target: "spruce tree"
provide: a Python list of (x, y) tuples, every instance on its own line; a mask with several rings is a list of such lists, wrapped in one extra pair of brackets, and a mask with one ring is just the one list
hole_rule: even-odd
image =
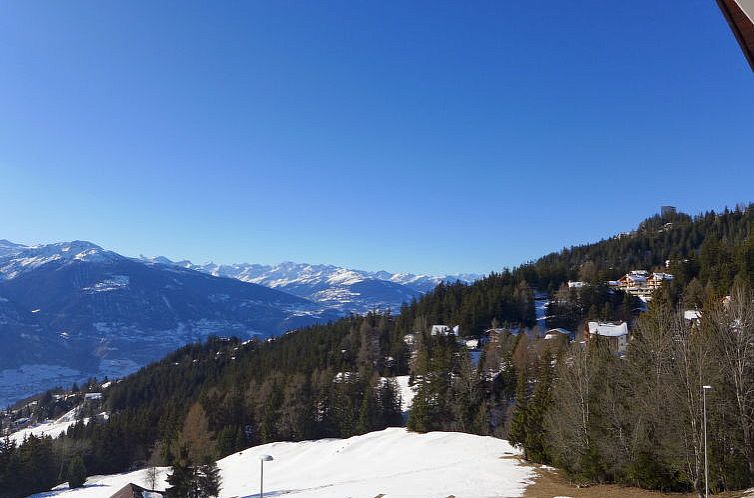
[(219, 495), (221, 487), (221, 481), (220, 472), (215, 462), (202, 465), (198, 470), (196, 480), (197, 498), (213, 498)]
[(377, 424), (377, 407), (375, 406), (374, 391), (367, 380), (362, 398), (357, 425), (357, 432), (363, 434), (371, 431), (375, 429)]
[(194, 482), (194, 470), (187, 458), (187, 451), (184, 449), (181, 451), (182, 455), (172, 467), (172, 473), (166, 478), (169, 486), (166, 490), (166, 498), (193, 498)]
[(245, 449), (247, 446), (247, 442), (245, 434), (243, 427), (239, 427), (236, 432), (235, 451), (239, 451)]
[(403, 421), (401, 402), (401, 397), (396, 379), (388, 378), (381, 383), (379, 391), (379, 396), (382, 425), (387, 427), (400, 426)]
[(527, 383), (526, 370), (522, 370), (519, 376), (516, 391), (515, 404), (508, 433), (508, 439), (511, 444), (515, 446), (524, 446), (527, 438), (528, 416)]
[(433, 413), (430, 388), (426, 379), (422, 378), (419, 382), (409, 415), (407, 423), (407, 428), (412, 431), (423, 433), (428, 432), (433, 429)]
[(527, 404), (526, 423), (526, 434), (524, 444), (527, 459), (541, 463), (549, 463), (547, 447), (547, 433), (545, 427), (545, 417), (552, 402), (552, 384), (553, 380), (552, 361), (552, 356), (547, 350), (539, 364), (537, 383), (532, 394), (532, 400)]
[(75, 488), (82, 487), (86, 480), (86, 469), (83, 460), (80, 455), (75, 455), (69, 462), (67, 469), (67, 475), (70, 488)]
[(217, 433), (216, 442), (217, 453), (220, 458), (224, 457), (233, 453), (236, 451), (237, 427), (231, 426), (226, 426)]

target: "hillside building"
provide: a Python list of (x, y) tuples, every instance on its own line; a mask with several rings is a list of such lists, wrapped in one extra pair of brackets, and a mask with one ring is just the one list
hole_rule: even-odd
[(166, 494), (161, 491), (149, 490), (133, 483), (129, 483), (112, 495), (110, 498), (163, 498)]
[(653, 292), (662, 286), (663, 283), (674, 280), (672, 274), (660, 272), (650, 273), (645, 270), (633, 270), (616, 281), (609, 281), (607, 285), (644, 299), (649, 300)]
[(453, 327), (446, 325), (433, 325), (431, 329), (431, 336), (460, 336), (460, 327), (457, 325)]
[(629, 336), (628, 330), (628, 326), (626, 322), (613, 323), (609, 322), (600, 322), (590, 321), (585, 324), (584, 331), (584, 340), (588, 342), (598, 336), (608, 342), (611, 350), (621, 355), (625, 353), (627, 349)]
[(546, 340), (551, 340), (561, 338), (565, 338), (569, 343), (575, 339), (575, 333), (565, 328), (554, 328), (549, 330), (545, 333), (544, 338)]

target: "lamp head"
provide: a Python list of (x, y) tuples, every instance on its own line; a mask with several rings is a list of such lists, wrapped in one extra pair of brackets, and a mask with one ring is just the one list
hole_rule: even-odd
[(262, 461), (272, 461), (275, 459), (270, 455), (266, 455), (260, 455), (259, 458)]

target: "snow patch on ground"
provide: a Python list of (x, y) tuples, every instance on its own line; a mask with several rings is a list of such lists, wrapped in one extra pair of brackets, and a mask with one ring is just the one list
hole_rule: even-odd
[(402, 412), (407, 413), (410, 409), (412, 405), (414, 398), (416, 394), (416, 390), (414, 386), (409, 386), (409, 376), (399, 376), (394, 378), (399, 386), (401, 399), (401, 408)]
[(85, 292), (90, 293), (114, 291), (124, 289), (128, 287), (130, 279), (129, 276), (123, 275), (114, 275), (112, 278), (106, 279), (91, 286), (81, 289)]
[[(270, 454), (275, 460), (265, 463), (265, 495), (322, 498), (364, 497), (369, 498), (381, 495), (385, 498), (434, 498), (452, 495), (458, 498), (520, 497), (535, 476), (533, 467), (522, 464), (515, 458), (504, 458), (519, 453), (506, 441), (490, 437), (451, 432), (412, 433), (402, 428), (391, 428), (346, 439), (328, 439), (312, 441), (272, 443), (248, 449), (218, 461), (223, 481), (220, 497), (259, 497), (259, 455)], [(117, 475), (90, 477), (84, 488), (70, 490), (64, 485), (51, 492), (33, 495), (37, 498), (107, 498), (129, 482), (146, 486), (146, 470)], [(162, 470), (157, 490), (165, 489), (166, 468)]]

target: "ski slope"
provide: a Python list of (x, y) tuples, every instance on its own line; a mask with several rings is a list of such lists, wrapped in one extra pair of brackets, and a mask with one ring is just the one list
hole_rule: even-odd
[[(402, 428), (391, 428), (346, 439), (329, 439), (300, 442), (278, 442), (255, 447), (229, 456), (218, 462), (223, 481), (221, 497), (259, 497), (259, 455), (268, 454), (274, 456), (274, 461), (265, 463), (265, 496), (353, 498), (373, 498), (379, 495), (385, 498), (434, 498), (452, 495), (458, 498), (478, 498), (521, 497), (526, 486), (534, 476), (532, 467), (520, 463), (516, 457), (517, 451), (505, 440), (454, 432), (411, 433)], [(125, 474), (89, 478), (84, 488), (69, 490), (64, 485), (52, 492), (33, 495), (37, 498), (107, 498), (129, 482), (145, 486), (146, 471), (142, 470)], [(162, 469), (160, 489), (164, 489), (167, 469)]]

